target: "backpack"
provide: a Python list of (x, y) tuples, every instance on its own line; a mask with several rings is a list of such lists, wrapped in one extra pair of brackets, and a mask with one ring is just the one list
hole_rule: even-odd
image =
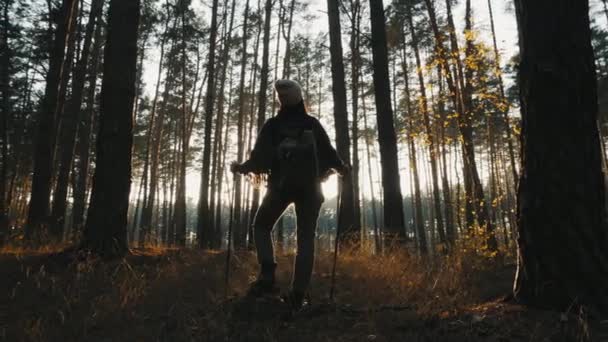
[(281, 129), (280, 134), (282, 138), (277, 148), (278, 157), (280, 168), (279, 183), (279, 190), (309, 190), (318, 180), (319, 176), (317, 150), (315, 136), (313, 130), (309, 129), (293, 127), (286, 127)]

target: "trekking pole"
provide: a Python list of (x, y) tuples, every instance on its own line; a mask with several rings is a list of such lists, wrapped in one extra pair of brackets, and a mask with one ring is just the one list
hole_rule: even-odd
[(329, 299), (332, 303), (334, 299), (335, 282), (336, 270), (337, 263), (340, 232), (341, 212), (342, 193), (343, 183), (342, 176), (338, 175), (339, 179), (338, 182), (338, 195), (336, 215), (336, 231), (334, 245), (333, 265), (332, 270), (331, 283)]
[(229, 285), (230, 267), (230, 263), (232, 251), (232, 236), (234, 220), (234, 213), (236, 194), (237, 177), (240, 176), (236, 173), (233, 173), (233, 184), (230, 212), (230, 216), (228, 229), (227, 252), (225, 272), (225, 289), (224, 296), (226, 300), (228, 297)]

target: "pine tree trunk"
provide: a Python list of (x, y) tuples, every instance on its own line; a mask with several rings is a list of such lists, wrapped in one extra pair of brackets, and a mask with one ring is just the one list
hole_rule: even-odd
[[(259, 200), (259, 192), (257, 200), (255, 197), (255, 187), (252, 187), (247, 204), (248, 202), (248, 210), (246, 215), (248, 235), (249, 236), (248, 243), (248, 248), (252, 250), (254, 246), (253, 235), (253, 222)], [(262, 29), (262, 21), (258, 21), (257, 30), (256, 41), (254, 49), (254, 54), (251, 68), (252, 70), (250, 78), (250, 93), (253, 95), (255, 92), (255, 85), (257, 84), (258, 56), (259, 46)], [(253, 129), (257, 124), (255, 121), (255, 112), (256, 98), (255, 96), (251, 96), (249, 107), (249, 115), (247, 147), (247, 154), (249, 154), (252, 148), (253, 140)], [(258, 0), (258, 8), (260, 8), (261, 0)]]
[(189, 121), (189, 110), (190, 106), (187, 102), (188, 88), (186, 74), (187, 70), (186, 35), (186, 13), (189, 7), (186, 1), (181, 2), (181, 38), (181, 70), (182, 82), (181, 105), (181, 116), (179, 119), (179, 133), (181, 144), (180, 148), (178, 177), (174, 217), (174, 221), (176, 234), (176, 245), (182, 247), (186, 246), (186, 177), (187, 159), (189, 147), (188, 125)]
[(444, 85), (440, 66), (437, 66), (438, 82), (439, 86), (438, 103), (438, 109), (440, 117), (440, 121), (436, 124), (439, 126), (441, 146), (442, 171), (441, 173), (445, 215), (446, 227), (446, 237), (449, 245), (451, 246), (455, 243), (456, 235), (454, 224), (454, 219), (451, 193), (449, 180), (448, 177), (447, 158), (446, 157), (447, 153), (445, 132), (445, 128), (448, 121), (445, 109), (444, 96), (445, 96), (444, 89)]
[[(441, 243), (445, 245), (447, 243), (446, 236), (444, 229), (443, 218), (441, 211), (441, 201), (438, 178), (438, 173), (436, 149), (436, 137), (432, 130), (428, 105), (425, 83), (419, 49), (419, 45), (417, 33), (414, 26), (412, 15), (411, 6), (407, 5), (407, 18), (412, 41), (411, 44), (414, 51), (415, 60), (420, 92), (420, 102), (423, 118), (423, 123), (425, 128), (427, 141), (429, 149), (429, 156), (431, 167), (432, 188), (434, 209), (436, 219), (434, 221)], [(404, 43), (405, 46), (405, 35), (403, 35)]]
[[(345, 79), (339, 7), (337, 2), (333, 0), (327, 0), (329, 28), (332, 82), (332, 90), (334, 109), (334, 118), (336, 138), (336, 146), (338, 154), (347, 165), (350, 165), (350, 141), (348, 125), (348, 116)], [(353, 184), (352, 173), (341, 177), (340, 184), (340, 213), (338, 231), (338, 235), (343, 240), (349, 240), (357, 245), (360, 241), (360, 231), (355, 229), (355, 223), (359, 219), (355, 217), (354, 208), (354, 203)]]
[(121, 255), (128, 252), (127, 231), (127, 217), (131, 179), (132, 129), (132, 117), (135, 94), (138, 25), (140, 4), (139, 0), (111, 0), (109, 9), (108, 36), (105, 49), (103, 83), (102, 81), (100, 127), (98, 132), (96, 167), (93, 183), (93, 187), (82, 247), (100, 255), (109, 257)]
[(386, 39), (384, 7), (382, 0), (370, 0), (372, 41), (375, 41), (372, 47), (374, 72), (373, 77), (377, 113), (378, 135), (382, 168), (382, 181), (384, 197), (384, 227), (390, 238), (405, 239), (404, 217), (398, 163), (396, 134), (394, 129), (388, 70), (388, 55)]
[(4, 245), (4, 241), (8, 234), (9, 222), (8, 211), (10, 206), (7, 193), (8, 171), (8, 133), (9, 117), (12, 117), (10, 98), (11, 94), (10, 77), (11, 54), (8, 42), (9, 28), (10, 19), (9, 12), (10, 2), (5, 1), (2, 11), (3, 22), (2, 35), (2, 39), (0, 42), (0, 90), (2, 93), (0, 108), (2, 114), (0, 120), (1, 157), (0, 184), (0, 246)]
[(31, 239), (48, 225), (48, 221), (54, 153), (57, 134), (56, 128), (58, 109), (59, 88), (64, 68), (67, 62), (65, 58), (65, 47), (69, 38), (69, 29), (72, 25), (72, 21), (76, 20), (78, 0), (64, 0), (59, 14), (58, 23), (54, 36), (53, 48), (51, 52), (49, 66), (46, 78), (46, 84), (38, 119), (38, 130), (34, 154), (34, 167), (32, 181), (32, 186), (27, 223), (25, 229), (26, 239)]
[(73, 192), (74, 202), (72, 213), (72, 230), (77, 235), (83, 231), (84, 217), (86, 204), (87, 190), (89, 184), (90, 152), (92, 126), (96, 111), (95, 106), (95, 97), (97, 85), (97, 77), (100, 70), (99, 62), (102, 46), (103, 26), (100, 19), (98, 26), (96, 24), (95, 41), (92, 51), (90, 65), (90, 69), (87, 81), (88, 87), (86, 108), (83, 114), (83, 118), (80, 122), (77, 132), (78, 136), (78, 142), (76, 148), (78, 156), (76, 166), (77, 171), (76, 180), (76, 185)]
[[(414, 138), (414, 131), (413, 118), (414, 112), (412, 108), (410, 97), (409, 76), (409, 69), (405, 51), (404, 50), (403, 69), (405, 88), (405, 99), (407, 112), (407, 116), (406, 120), (408, 125), (407, 141), (409, 152), (409, 159), (413, 182), (414, 193), (413, 194), (414, 199), (413, 203), (414, 207), (414, 216), (413, 218), (416, 236), (418, 240), (419, 251), (422, 256), (426, 256), (429, 252), (424, 224), (424, 219), (422, 207), (421, 190), (420, 186), (418, 162), (417, 161), (417, 153)], [(403, 44), (403, 48), (405, 49), (405, 44)]]
[[(260, 73), (260, 87), (258, 95), (258, 107), (256, 124), (258, 133), (260, 131), (265, 121), (266, 115), (266, 104), (268, 83), (269, 63), (269, 52), (270, 30), (270, 24), (272, 9), (272, 0), (266, 0), (265, 7), (265, 17), (264, 19), (262, 65)], [(260, 192), (258, 188), (254, 188), (250, 216), (250, 222), (253, 222), (253, 218), (259, 206)], [(254, 240), (250, 233), (249, 241)]]
[(515, 283), (515, 298), (526, 303), (564, 310), (574, 305), (583, 305), (608, 313), (608, 231), (606, 217), (604, 177), (602, 173), (599, 135), (596, 123), (598, 114), (596, 72), (591, 40), (588, 1), (545, 0), (532, 2), (519, 0), (515, 2), (518, 16), (521, 58), (519, 74), (522, 117), (522, 164), (518, 205), (519, 223), (518, 270)]
[[(505, 94), (500, 58), (497, 41), (492, 4), (492, 0), (488, 0), (488, 5), (491, 28), (494, 53), (495, 68), (498, 79), (498, 84), (501, 98), (504, 102), (505, 108), (502, 112), (503, 117), (506, 127), (506, 134), (511, 170), (514, 181), (516, 182), (519, 178), (516, 166), (513, 137), (512, 134), (512, 130), (509, 115), (508, 115), (510, 107)], [(606, 6), (606, 2), (604, 0), (604, 6)]]
[[(247, 63), (248, 24), (249, 10), (249, 0), (246, 0), (243, 23), (242, 43), (241, 47), (242, 51), (241, 56), (241, 66), (238, 93), (239, 95), (239, 100), (237, 122), (237, 162), (242, 164), (244, 155), (245, 103), (245, 83)], [(245, 237), (247, 233), (247, 228), (243, 224), (241, 216), (243, 210), (241, 206), (242, 202), (242, 177), (236, 175), (235, 180), (234, 220), (235, 224), (235, 231), (244, 232)]]
[(285, 39), (286, 43), (286, 47), (283, 62), (283, 78), (287, 80), (290, 76), (291, 70), (291, 46), (290, 41), (291, 43), (291, 37), (293, 21), (293, 17), (295, 8), (296, 0), (291, 0), (289, 11), (289, 18), (287, 23), (287, 27), (285, 30), (285, 25), (283, 25), (283, 35)]
[[(470, 88), (470, 84), (465, 84), (465, 73), (470, 74), (471, 65), (465, 65), (468, 70), (464, 70), (459, 55), (459, 51), (453, 27), (453, 21), (451, 15), (451, 6), (449, 0), (446, 1), (448, 12), (448, 23), (452, 48), (451, 59), (446, 53), (443, 36), (439, 30), (435, 9), (431, 0), (425, 0), (431, 26), (435, 40), (435, 50), (439, 57), (439, 61), (445, 73), (451, 98), (458, 114), (458, 125), (462, 140), (465, 198), (465, 213), (467, 226), (471, 227), (476, 219), (480, 226), (485, 227), (488, 247), (492, 250), (497, 249), (492, 225), (489, 220), (483, 190), (476, 166), (473, 139), (473, 131), (470, 118), (472, 102)], [(455, 82), (448, 60), (455, 60), (457, 78)], [(470, 28), (470, 3), (467, 2), (466, 28)], [(471, 53), (470, 44), (466, 53)]]
[(72, 84), (72, 94), (63, 117), (62, 143), (59, 147), (60, 154), (59, 161), (60, 168), (56, 186), (53, 198), (53, 203), (51, 215), (52, 219), (51, 223), (55, 238), (61, 237), (63, 230), (65, 221), (69, 175), (72, 168), (72, 163), (78, 126), (80, 112), (83, 100), (84, 87), (88, 70), (89, 61), (88, 61), (97, 20), (102, 13), (103, 5), (104, 0), (96, 0), (92, 2), (89, 16), (89, 20), (85, 29), (85, 36), (81, 55), (75, 69)]
[[(361, 201), (359, 171), (360, 173), (359, 144), (359, 108), (358, 104), (359, 100), (359, 84), (361, 59), (360, 54), (360, 33), (361, 11), (361, 5), (359, 0), (355, 0), (352, 4), (352, 14), (351, 23), (352, 27), (350, 39), (351, 59), (351, 74), (352, 130), (352, 170), (351, 170), (353, 189), (353, 200), (354, 198), (353, 209), (354, 216), (353, 225), (353, 231), (361, 231)], [(321, 85), (318, 90), (321, 91)], [(319, 115), (321, 111), (319, 107)], [(320, 101), (319, 106), (322, 106)]]
[(217, 247), (217, 241), (221, 240), (217, 234), (221, 230), (216, 226), (217, 218), (216, 214), (221, 208), (221, 194), (217, 191), (221, 184), (219, 180), (220, 175), (219, 172), (222, 150), (222, 137), (225, 117), (224, 108), (225, 71), (226, 66), (223, 60), (225, 48), (228, 40), (228, 7), (226, 2), (223, 7), (222, 14), (220, 21), (222, 24), (222, 29), (220, 37), (221, 44), (219, 49), (220, 53), (219, 66), (219, 70), (217, 73), (218, 80), (215, 84), (214, 93), (217, 100), (217, 105), (214, 129), (213, 134), (213, 147), (211, 153), (211, 163), (209, 193), (209, 219), (210, 225), (208, 228), (210, 236), (209, 247), (213, 248)]
[[(373, 139), (366, 138), (366, 148), (367, 170), (368, 178), (370, 189), (372, 212), (373, 226), (375, 249), (376, 253), (382, 253), (382, 243), (381, 232), (379, 228), (379, 222), (377, 212), (376, 200), (375, 195), (373, 178), (372, 171), (371, 150), (370, 146), (372, 143)], [(367, 110), (366, 103), (366, 97), (364, 92), (362, 91), (361, 97), (362, 103), (362, 112), (364, 123), (364, 127), (367, 132), (368, 130)], [(359, 79), (362, 81), (362, 75)]]
[(215, 57), (216, 49), (218, 0), (213, 0), (212, 11), (212, 20), (209, 38), (209, 57), (207, 67), (207, 90), (205, 98), (205, 126), (204, 131), (203, 154), (200, 191), (197, 228), (197, 236), (199, 248), (205, 248), (209, 247), (213, 237), (210, 230), (211, 226), (211, 209), (209, 203), (209, 187), (210, 179), (211, 151), (212, 146), (211, 139), (214, 101), (215, 96), (214, 92), (215, 82)]
[(144, 196), (144, 200), (141, 218), (139, 222), (139, 243), (144, 243), (151, 229), (154, 206), (154, 202), (156, 198), (156, 190), (158, 186), (158, 165), (160, 142), (160, 138), (162, 134), (162, 130), (164, 115), (164, 110), (161, 110), (162, 115), (159, 115), (158, 105), (162, 75), (164, 69), (165, 47), (167, 40), (167, 33), (169, 29), (170, 16), (168, 0), (164, 4), (167, 9), (166, 18), (164, 25), (164, 29), (160, 43), (160, 53), (156, 84), (150, 112), (150, 116), (146, 141), (144, 167), (142, 179), (144, 189), (148, 194), (148, 196)]
[[(212, 196), (215, 192), (217, 200), (213, 203), (218, 207), (211, 206), (214, 210), (211, 217), (216, 234), (222, 231), (217, 223), (221, 223), (221, 217), (222, 195), (221, 193), (224, 168), (224, 162), (225, 150), (227, 147), (227, 142), (226, 138), (222, 139), (222, 131), (227, 138), (228, 131), (228, 117), (224, 125), (224, 118), (228, 116), (224, 109), (225, 105), (225, 88), (227, 75), (229, 70), (232, 76), (230, 62), (230, 53), (234, 20), (235, 6), (235, 1), (233, 0), (230, 11), (229, 24), (225, 26), (224, 41), (224, 45), (222, 50), (221, 61), (222, 68), (220, 74), (219, 86), (217, 94), (219, 94), (217, 112), (219, 115), (215, 133), (216, 145), (215, 152), (216, 164), (215, 168), (216, 174), (214, 178), (216, 179), (215, 187), (212, 186)], [(235, 244), (241, 247), (245, 246), (246, 235), (241, 231), (236, 231), (235, 238)], [(219, 189), (219, 192), (216, 193), (215, 189)], [(218, 212), (220, 216), (213, 214)], [(230, 103), (228, 103), (228, 108), (230, 108)]]

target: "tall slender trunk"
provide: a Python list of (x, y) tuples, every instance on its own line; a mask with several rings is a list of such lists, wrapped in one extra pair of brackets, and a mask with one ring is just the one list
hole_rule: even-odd
[[(270, 30), (270, 23), (272, 11), (272, 0), (266, 0), (265, 5), (265, 17), (264, 19), (262, 65), (260, 73), (260, 87), (258, 96), (257, 127), (257, 131), (260, 131), (266, 119), (266, 104), (268, 83), (269, 63), (269, 52)], [(253, 222), (253, 218), (259, 206), (260, 193), (259, 188), (254, 188), (252, 202), (252, 206), (250, 214), (250, 222)], [(250, 236), (250, 241), (252, 241), (253, 236)]]
[[(256, 40), (254, 49), (254, 53), (251, 70), (252, 69), (250, 80), (250, 93), (252, 94), (249, 105), (249, 115), (247, 147), (247, 153), (249, 154), (251, 150), (253, 142), (253, 129), (256, 124), (255, 119), (255, 111), (256, 99), (253, 95), (255, 92), (257, 81), (258, 60), (260, 39), (262, 32), (262, 22), (258, 20)], [(252, 250), (254, 246), (253, 235), (253, 222), (256, 211), (256, 206), (259, 201), (259, 193), (257, 200), (255, 197), (255, 187), (252, 187), (251, 192), (249, 195), (247, 217), (247, 227), (249, 239), (248, 240), (248, 248)], [(258, 9), (261, 9), (261, 0), (258, 0)]]
[[(150, 153), (150, 173), (149, 196), (142, 212), (141, 226), (139, 239), (139, 243), (144, 244), (152, 228), (154, 207), (156, 199), (159, 175), (159, 163), (165, 123), (165, 117), (167, 110), (167, 104), (169, 92), (175, 83), (173, 72), (168, 72), (166, 78), (163, 94), (163, 100), (157, 114), (157, 93), (154, 100), (152, 109), (153, 117), (155, 122), (151, 124), (153, 128), (153, 137), (151, 143), (152, 145)], [(159, 68), (157, 85), (159, 85), (162, 72), (162, 63)], [(178, 24), (176, 20), (175, 26)]]
[[(506, 127), (506, 131), (509, 156), (512, 175), (515, 183), (519, 178), (516, 165), (515, 152), (511, 125), (509, 115), (510, 106), (505, 94), (504, 84), (502, 74), (500, 54), (498, 48), (492, 4), (492, 0), (488, 0), (488, 6), (491, 28), (494, 54), (495, 70), (498, 80), (498, 84), (501, 98), (504, 102), (503, 104), (505, 108), (501, 111)], [(606, 1), (603, 0), (605, 10), (608, 18), (608, 11), (606, 7)]]
[(8, 172), (8, 133), (9, 117), (12, 117), (10, 98), (10, 77), (11, 55), (9, 44), (9, 25), (10, 21), (9, 14), (9, 9), (11, 2), (5, 0), (2, 14), (4, 25), (2, 29), (2, 38), (0, 42), (0, 92), (2, 92), (2, 97), (0, 105), (2, 116), (0, 120), (1, 159), (0, 182), (0, 246), (2, 246), (5, 238), (8, 234), (9, 222), (8, 212), (9, 208), (9, 204), (7, 192)]
[(220, 166), (222, 146), (222, 136), (224, 117), (224, 111), (225, 81), (223, 82), (226, 66), (223, 60), (224, 53), (228, 35), (228, 21), (229, 10), (228, 3), (224, 2), (221, 18), (222, 27), (220, 37), (221, 44), (219, 49), (220, 53), (219, 66), (219, 70), (216, 77), (218, 78), (215, 85), (214, 92), (216, 99), (216, 106), (217, 105), (215, 121), (213, 135), (213, 147), (211, 153), (211, 163), (209, 193), (209, 216), (208, 220), (210, 223), (209, 229), (211, 238), (209, 243), (211, 248), (216, 248), (215, 244), (219, 239), (215, 232), (219, 232), (215, 225), (216, 219), (217, 205), (221, 203), (221, 198), (217, 191), (220, 184), (218, 177), (218, 170)]
[(31, 239), (43, 228), (48, 224), (49, 207), (55, 146), (57, 133), (56, 127), (58, 108), (59, 87), (63, 70), (67, 62), (65, 58), (65, 47), (70, 35), (69, 29), (72, 25), (72, 21), (76, 19), (78, 0), (64, 0), (59, 14), (58, 23), (54, 36), (53, 48), (51, 52), (49, 66), (46, 78), (46, 85), (39, 115), (37, 137), (34, 154), (34, 165), (31, 196), (25, 233), (27, 239)]
[(289, 18), (287, 24), (287, 29), (283, 24), (283, 37), (285, 38), (286, 44), (285, 52), (283, 62), (283, 78), (287, 80), (290, 76), (291, 70), (291, 36), (292, 32), (293, 18), (296, 2), (296, 0), (291, 0), (289, 11)]
[[(371, 150), (370, 146), (372, 143), (373, 139), (366, 139), (366, 148), (367, 170), (368, 178), (370, 189), (372, 211), (373, 225), (375, 248), (376, 253), (382, 253), (382, 241), (381, 232), (379, 226), (374, 186), (372, 171)], [(367, 111), (366, 102), (365, 103), (366, 98), (365, 94), (362, 90), (361, 98), (362, 102), (362, 110), (364, 125), (365, 130), (369, 132), (368, 129)], [(362, 77), (358, 78), (362, 81)]]
[[(166, 17), (160, 43), (160, 53), (156, 84), (150, 112), (150, 117), (147, 131), (143, 173), (142, 178), (143, 187), (148, 196), (144, 196), (144, 202), (140, 222), (139, 220), (140, 243), (144, 242), (151, 229), (154, 203), (156, 196), (158, 165), (158, 158), (160, 145), (158, 142), (162, 133), (163, 117), (157, 118), (159, 96), (165, 57), (165, 47), (167, 40), (167, 35), (170, 19), (169, 4), (168, 0), (164, 3), (167, 10)], [(148, 180), (150, 185), (148, 188)]]
[(414, 113), (411, 102), (409, 80), (409, 69), (405, 51), (405, 44), (403, 44), (403, 61), (402, 65), (404, 77), (405, 91), (405, 98), (407, 113), (406, 121), (408, 129), (407, 138), (407, 142), (409, 150), (409, 156), (410, 166), (413, 180), (414, 194), (413, 192), (414, 200), (414, 218), (413, 216), (415, 230), (419, 248), (420, 254), (424, 256), (429, 255), (428, 246), (424, 224), (424, 217), (422, 207), (422, 201), (417, 154), (414, 138), (414, 122), (413, 117)]
[(77, 132), (78, 136), (78, 142), (76, 149), (78, 156), (76, 168), (77, 169), (76, 184), (74, 191), (73, 190), (74, 203), (72, 211), (72, 230), (76, 235), (83, 229), (87, 190), (89, 179), (90, 155), (92, 124), (96, 113), (95, 104), (95, 97), (97, 85), (97, 80), (100, 67), (100, 57), (103, 41), (103, 26), (100, 19), (98, 26), (96, 24), (94, 44), (93, 45), (87, 82), (88, 86), (86, 107), (83, 114), (83, 118), (80, 122)]
[(214, 95), (215, 79), (215, 57), (216, 49), (218, 0), (213, 0), (212, 11), (211, 15), (212, 19), (209, 38), (209, 57), (207, 67), (207, 90), (205, 98), (205, 120), (202, 168), (201, 177), (200, 194), (198, 212), (197, 232), (198, 246), (201, 248), (208, 248), (212, 237), (210, 230), (211, 226), (211, 212), (212, 208), (209, 207), (209, 190), (211, 155), (212, 146), (211, 141), (213, 111), (215, 94)]
[(439, 89), (438, 98), (438, 110), (440, 117), (440, 121), (437, 125), (439, 128), (441, 150), (442, 170), (441, 174), (442, 182), (442, 187), (444, 202), (445, 217), (446, 225), (446, 237), (449, 244), (453, 245), (456, 238), (456, 234), (453, 219), (454, 219), (453, 210), (452, 199), (448, 174), (447, 160), (446, 156), (447, 154), (445, 130), (448, 120), (446, 113), (444, 99), (445, 92), (444, 91), (444, 87), (441, 70), (441, 66), (437, 66), (438, 82)]
[[(475, 213), (478, 223), (485, 228), (488, 234), (488, 246), (492, 249), (496, 248), (492, 224), (488, 218), (483, 189), (476, 167), (473, 140), (473, 133), (470, 118), (471, 93), (466, 91), (471, 88), (464, 84), (464, 76), (461, 72), (462, 68), (457, 43), (453, 29), (449, 28), (452, 45), (451, 58), (446, 53), (443, 36), (439, 29), (435, 9), (431, 0), (425, 0), (431, 26), (435, 40), (435, 51), (439, 56), (439, 61), (445, 73), (451, 99), (458, 113), (458, 126), (462, 138), (463, 160), (466, 205), (465, 214), (469, 226), (475, 223), (471, 213)], [(449, 63), (450, 59), (455, 59), (457, 74), (457, 81), (454, 80)], [(448, 18), (448, 24), (453, 28), (451, 16), (450, 4), (447, 0)], [(467, 9), (467, 27), (470, 27), (470, 5)]]
[[(339, 6), (337, 1), (331, 0), (327, 0), (329, 28), (332, 82), (332, 91), (334, 107), (334, 118), (336, 138), (336, 146), (338, 154), (347, 165), (350, 165), (350, 141), (348, 125), (348, 117), (345, 75), (343, 60), (342, 38), (340, 20)], [(338, 222), (339, 222), (338, 231), (341, 238), (358, 244), (360, 239), (360, 230), (355, 230), (355, 223), (359, 218), (355, 217), (354, 206), (353, 182), (351, 173), (342, 177), (339, 189), (341, 198)]]
[[(222, 50), (221, 61), (222, 69), (221, 67), (218, 93), (223, 95), (218, 97), (217, 112), (219, 116), (215, 136), (216, 143), (215, 154), (215, 168), (216, 174), (214, 178), (216, 179), (215, 187), (212, 187), (212, 197), (215, 189), (220, 188), (222, 181), (224, 168), (222, 158), (226, 144), (221, 144), (222, 136), (222, 131), (225, 125), (225, 132), (227, 135), (228, 129), (228, 124), (224, 125), (224, 117), (227, 116), (224, 109), (226, 100), (224, 95), (226, 82), (228, 71), (232, 76), (232, 71), (230, 57), (230, 53), (235, 10), (235, 1), (233, 0), (231, 5), (229, 23), (225, 28), (224, 41), (224, 46)], [(245, 237), (239, 239), (239, 237), (246, 236), (241, 230), (235, 233), (235, 244), (244, 247)], [(214, 213), (218, 211), (215, 207), (211, 206), (214, 211), (211, 216), (211, 222), (218, 222)], [(216, 205), (221, 207), (221, 198), (221, 193), (217, 193)], [(215, 232), (220, 232), (219, 227), (214, 225)], [(232, 83), (229, 82), (229, 89)], [(230, 107), (230, 103), (228, 103), (228, 108)], [(221, 214), (221, 209), (219, 211)]]
[[(361, 201), (359, 171), (360, 173), (359, 144), (359, 80), (361, 60), (360, 53), (360, 34), (361, 12), (361, 5), (360, 0), (356, 0), (352, 3), (351, 32), (350, 40), (351, 60), (351, 76), (352, 130), (352, 172), (351, 170), (353, 189), (353, 200), (354, 198), (353, 209), (354, 216), (353, 225), (353, 231), (361, 231)], [(319, 85), (319, 92), (323, 88)], [(322, 113), (319, 107), (319, 115)], [(321, 100), (318, 105), (321, 107)]]
[(65, 112), (63, 116), (64, 121), (62, 134), (62, 142), (59, 149), (60, 153), (59, 163), (60, 167), (59, 173), (53, 199), (53, 203), (51, 215), (53, 231), (56, 238), (62, 234), (65, 223), (66, 207), (69, 176), (72, 166), (72, 162), (74, 154), (75, 143), (78, 127), (78, 121), (83, 100), (84, 89), (89, 63), (89, 59), (94, 31), (103, 9), (104, 0), (96, 0), (92, 2), (89, 16), (89, 20), (85, 29), (85, 36), (82, 49), (82, 53), (74, 71), (74, 75), (72, 83), (72, 93)]
[(186, 1), (182, 1), (181, 6), (181, 70), (182, 82), (181, 105), (181, 116), (179, 119), (179, 136), (181, 142), (179, 158), (179, 166), (174, 217), (174, 221), (176, 234), (176, 245), (184, 247), (186, 243), (186, 177), (187, 159), (189, 147), (188, 125), (190, 113), (189, 109), (190, 105), (187, 103), (188, 89), (186, 73), (187, 71), (187, 55), (186, 50), (187, 46), (186, 35), (186, 13), (189, 7)]
[[(442, 245), (447, 243), (446, 235), (444, 229), (443, 216), (441, 210), (441, 201), (438, 177), (438, 173), (436, 149), (436, 137), (431, 126), (425, 83), (419, 49), (418, 35), (414, 26), (411, 6), (407, 5), (407, 17), (409, 29), (411, 36), (411, 45), (413, 49), (416, 63), (416, 67), (419, 84), (420, 94), (420, 102), (423, 118), (423, 123), (425, 128), (427, 141), (429, 149), (429, 156), (431, 167), (432, 190), (434, 207), (435, 218), (434, 222)], [(403, 34), (403, 43), (405, 46), (405, 34)]]
[[(238, 91), (239, 97), (239, 101), (237, 121), (237, 162), (242, 163), (244, 156), (244, 152), (245, 98), (245, 84), (247, 61), (248, 25), (249, 9), (249, 0), (246, 0), (243, 23), (242, 43), (241, 47), (242, 51), (241, 56), (241, 66)], [(237, 176), (235, 179), (234, 219), (236, 231), (243, 232), (242, 235), (246, 237), (247, 229), (243, 224), (241, 216), (242, 212), (241, 204), (242, 202), (242, 177)]]

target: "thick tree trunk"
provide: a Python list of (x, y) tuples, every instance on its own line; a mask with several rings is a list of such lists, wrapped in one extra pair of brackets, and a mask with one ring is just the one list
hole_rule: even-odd
[(117, 256), (128, 252), (127, 233), (127, 217), (131, 179), (131, 168), (133, 113), (135, 90), (137, 55), (137, 43), (140, 0), (110, 0), (108, 35), (105, 49), (104, 66), (104, 75), (102, 84), (100, 126), (98, 133), (96, 167), (90, 205), (84, 235), (83, 248), (105, 256)]
[(608, 227), (606, 222), (605, 189), (601, 165), (600, 143), (596, 121), (598, 113), (595, 65), (591, 41), (588, 1), (545, 0), (532, 2), (516, 0), (519, 27), (521, 60), (519, 75), (522, 116), (522, 162), (518, 209), (519, 219), (519, 261), (515, 284), (515, 297), (522, 302), (564, 310), (573, 305), (585, 305), (608, 313)]
[(54, 155), (57, 132), (56, 127), (58, 108), (59, 88), (64, 67), (66, 63), (65, 56), (65, 48), (69, 38), (69, 29), (72, 25), (72, 21), (76, 19), (78, 0), (64, 0), (60, 12), (58, 20), (58, 26), (55, 32), (53, 46), (50, 57), (49, 67), (47, 73), (45, 90), (39, 114), (37, 139), (35, 146), (31, 196), (25, 233), (27, 239), (31, 239), (49, 224), (48, 220)]
[[(348, 116), (345, 77), (343, 58), (342, 40), (339, 9), (337, 1), (331, 0), (327, 0), (329, 28), (332, 82), (332, 91), (334, 107), (334, 119), (335, 127), (337, 152), (345, 163), (350, 165), (350, 141), (348, 125)], [(354, 243), (360, 243), (360, 231), (355, 229), (355, 222), (360, 219), (355, 217), (354, 206), (354, 201), (352, 173), (342, 177), (340, 189), (341, 193), (340, 212), (338, 231), (339, 235), (342, 240), (350, 240)]]
[(378, 139), (380, 147), (380, 153), (382, 168), (382, 181), (384, 197), (384, 227), (390, 238), (405, 239), (405, 234), (403, 206), (400, 184), (397, 150), (397, 143), (393, 120), (393, 111), (391, 107), (391, 96), (388, 69), (388, 55), (386, 39), (384, 7), (382, 0), (370, 0), (372, 41), (373, 63), (374, 74), (373, 75), (378, 127)]

